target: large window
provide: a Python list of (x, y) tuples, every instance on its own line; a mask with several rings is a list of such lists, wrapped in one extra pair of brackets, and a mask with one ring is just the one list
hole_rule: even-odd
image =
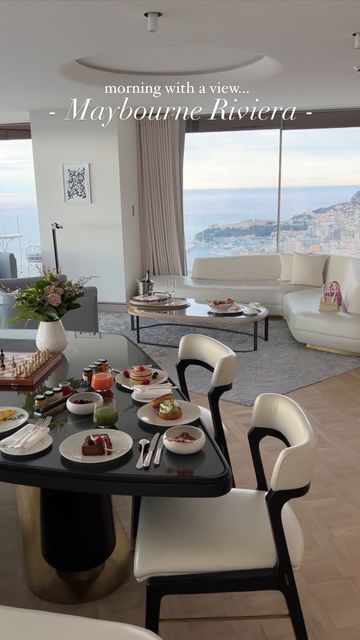
[(358, 153), (360, 146), (360, 128), (345, 127), (321, 129), (286, 130), (280, 135), (279, 129), (261, 130), (244, 130), (186, 133), (184, 168), (184, 218), (188, 267), (190, 272), (195, 257), (202, 256), (281, 251), (286, 252), (298, 251), (360, 254), (360, 177)]
[(38, 218), (36, 201), (31, 139), (16, 139), (0, 140), (0, 251), (13, 252), (17, 258), (18, 275), (28, 275), (37, 274), (37, 269), (40, 264), (41, 256)]

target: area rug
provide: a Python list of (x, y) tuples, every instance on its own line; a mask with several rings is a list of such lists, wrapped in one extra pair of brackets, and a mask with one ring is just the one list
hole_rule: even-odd
[[(232, 390), (224, 394), (223, 399), (251, 407), (259, 394), (265, 392), (287, 393), (354, 369), (360, 366), (360, 358), (317, 351), (307, 348), (294, 340), (284, 319), (269, 319), (269, 342), (259, 339), (258, 351), (237, 354), (237, 371)], [(223, 342), (233, 349), (252, 348), (252, 336), (240, 336), (236, 334), (222, 332), (218, 330), (169, 325), (150, 328), (141, 332), (141, 339), (162, 344), (160, 346), (140, 345), (173, 379), (177, 380), (176, 371), (177, 350), (166, 345), (177, 344), (184, 333), (203, 333)], [(100, 313), (100, 330), (107, 333), (124, 334), (136, 342), (136, 333), (130, 329), (129, 316), (125, 313)], [(188, 373), (189, 388), (193, 391), (206, 394), (209, 389), (211, 374), (200, 367), (192, 367)], [(154, 324), (153, 320), (141, 319), (141, 325)], [(259, 326), (259, 336), (263, 331), (263, 326)]]

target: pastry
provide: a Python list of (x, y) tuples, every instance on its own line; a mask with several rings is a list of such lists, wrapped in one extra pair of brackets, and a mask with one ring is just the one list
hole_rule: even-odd
[(82, 455), (111, 455), (112, 451), (112, 443), (110, 437), (106, 434), (97, 435), (99, 434), (92, 434), (94, 435), (87, 436), (82, 446)]
[(155, 408), (158, 408), (163, 401), (168, 400), (173, 400), (174, 398), (173, 394), (174, 393), (170, 392), (159, 396), (150, 401), (151, 406)]
[(173, 400), (167, 399), (169, 400), (163, 400), (159, 405), (157, 411), (157, 415), (161, 418), (167, 420), (176, 420), (182, 416), (182, 411), (179, 405), (176, 400), (172, 399)]
[(7, 408), (3, 409), (0, 409), (0, 421), (4, 421), (13, 416), (16, 414), (16, 410), (14, 409)]

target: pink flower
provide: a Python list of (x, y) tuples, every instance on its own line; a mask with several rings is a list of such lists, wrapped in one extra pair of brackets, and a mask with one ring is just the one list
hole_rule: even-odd
[(55, 292), (61, 296), (64, 294), (64, 289), (61, 287), (56, 287)]
[(53, 306), (56, 307), (60, 306), (61, 302), (61, 296), (57, 293), (50, 293), (47, 297), (48, 302)]

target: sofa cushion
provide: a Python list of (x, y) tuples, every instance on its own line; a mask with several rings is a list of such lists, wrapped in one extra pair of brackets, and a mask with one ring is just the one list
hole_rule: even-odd
[(291, 280), (292, 284), (313, 286), (315, 287), (322, 286), (324, 282), (324, 278), (323, 274), (327, 255), (317, 255), (294, 253), (292, 275)]
[(345, 308), (351, 314), (360, 314), (360, 259), (352, 256), (337, 255), (329, 256), (325, 272), (325, 277), (327, 281), (331, 281), (335, 280), (340, 283), (341, 291)]
[(293, 263), (293, 254), (279, 254), (281, 269), (279, 280), (282, 281), (291, 281), (292, 277)]

